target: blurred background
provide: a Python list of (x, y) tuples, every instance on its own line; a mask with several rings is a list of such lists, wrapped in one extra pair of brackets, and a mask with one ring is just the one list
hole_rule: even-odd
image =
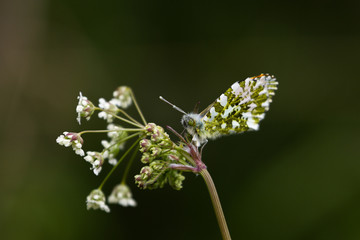
[[(76, 97), (80, 91), (96, 104), (101, 96), (109, 100), (116, 86), (125, 85), (132, 87), (147, 120), (164, 126), (170, 125), (181, 132), (180, 114), (157, 98), (161, 95), (187, 111), (191, 111), (197, 101), (203, 109), (235, 82), (262, 73), (273, 73), (279, 81), (279, 89), (259, 131), (210, 141), (204, 150), (203, 158), (216, 184), (233, 239), (300, 239), (360, 239), (360, 115), (358, 102), (360, 41), (359, 20), (360, 1), (120, 1), (22, 0), (0, 1), (0, 98), (3, 105), (0, 121), (0, 230), (0, 239), (220, 239), (221, 237), (206, 187), (201, 177), (186, 173), (183, 191), (176, 191), (167, 187), (157, 190), (139, 190), (130, 177), (129, 184), (138, 203), (136, 208), (111, 207), (111, 213), (86, 210), (85, 200), (90, 191), (98, 186), (111, 167), (106, 167), (97, 178), (89, 169), (89, 164), (71, 150), (57, 145), (54, 139), (63, 132), (105, 128), (105, 124), (96, 117), (80, 126), (76, 122)], [(85, 135), (85, 150), (100, 150), (100, 136)], [(107, 195), (119, 181), (125, 165), (121, 166), (103, 189)], [(142, 165), (138, 160), (131, 170), (132, 175), (138, 173)]]

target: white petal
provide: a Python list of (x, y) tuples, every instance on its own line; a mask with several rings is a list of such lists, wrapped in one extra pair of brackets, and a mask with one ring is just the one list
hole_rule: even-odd
[(237, 121), (233, 120), (232, 123), (232, 127), (235, 128), (240, 126), (240, 125)]

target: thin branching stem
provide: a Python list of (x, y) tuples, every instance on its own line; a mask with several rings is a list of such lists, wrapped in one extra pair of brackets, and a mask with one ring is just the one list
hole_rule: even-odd
[(139, 107), (134, 94), (132, 90), (130, 90), (132, 99), (133, 99), (134, 104), (145, 126), (146, 124), (147, 126), (147, 123)]
[(211, 199), (217, 219), (223, 240), (231, 240), (230, 232), (229, 232), (225, 218), (219, 198), (213, 181), (207, 169), (201, 169), (200, 173), (204, 180), (207, 186)]
[[(95, 106), (95, 110), (107, 112), (105, 113), (109, 114), (115, 118), (116, 118), (122, 121), (137, 127), (141, 128), (145, 127), (144, 126), (136, 122), (136, 121), (134, 122), (119, 116), (107, 110), (96, 107)], [(119, 108), (118, 111), (120, 110)]]
[(128, 163), (124, 172), (124, 173), (121, 183), (124, 184), (125, 184), (129, 171), (134, 159), (135, 159), (136, 155), (138, 152), (138, 151), (136, 148), (133, 152), (133, 154), (132, 154)]
[(138, 121), (133, 118), (123, 110), (122, 109), (118, 109), (118, 111), (128, 118), (128, 119), (132, 121), (140, 126), (142, 126), (142, 124), (138, 122)]
[(133, 132), (139, 132), (144, 131), (144, 129), (134, 128), (117, 128), (119, 129), (107, 130), (85, 130), (78, 133), (80, 135), (87, 133), (104, 133), (120, 131)]
[(141, 140), (139, 139), (137, 140), (133, 143), (133, 144), (122, 156), (117, 163), (111, 170), (104, 179), (100, 185), (98, 189), (101, 190), (103, 186), (111, 175), (123, 160), (131, 151), (138, 143)]
[(112, 144), (106, 148), (103, 149), (102, 153), (116, 145), (119, 145), (124, 142), (132, 138), (141, 134), (141, 132), (138, 132), (123, 138), (117, 142), (116, 142)]

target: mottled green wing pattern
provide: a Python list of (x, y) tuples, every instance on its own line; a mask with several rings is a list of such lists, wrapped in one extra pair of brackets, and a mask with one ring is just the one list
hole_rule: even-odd
[(206, 111), (201, 113), (202, 119), (206, 130), (202, 133), (203, 137), (212, 139), (224, 135), (243, 132), (251, 129), (254, 130), (259, 130), (259, 122), (265, 117), (265, 113), (269, 110), (269, 106), (278, 84), (275, 77), (268, 74), (262, 74), (258, 76), (248, 78), (240, 82), (236, 82), (223, 94), (213, 103), (211, 107), (206, 109)]

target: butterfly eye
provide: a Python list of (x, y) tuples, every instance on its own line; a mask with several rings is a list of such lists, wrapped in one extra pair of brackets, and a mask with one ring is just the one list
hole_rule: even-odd
[(188, 124), (190, 126), (194, 126), (195, 125), (195, 121), (193, 119), (189, 119)]

